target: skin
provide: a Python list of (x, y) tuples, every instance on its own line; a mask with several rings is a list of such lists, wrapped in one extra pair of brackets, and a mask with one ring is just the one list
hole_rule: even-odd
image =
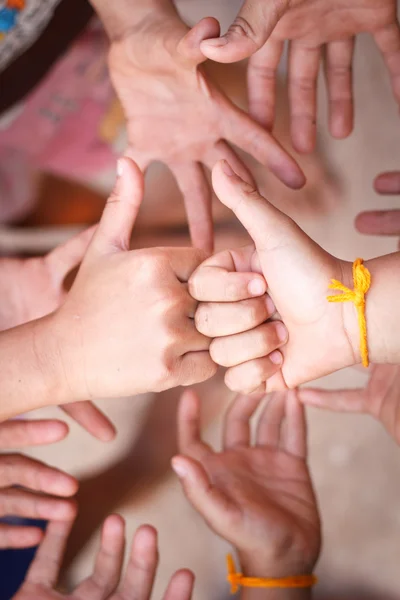
[[(360, 362), (359, 343), (359, 330), (356, 313), (352, 303), (327, 303), (326, 296), (330, 293), (328, 287), (331, 279), (339, 280), (352, 289), (352, 265), (327, 253), (307, 236), (292, 220), (268, 203), (257, 191), (235, 174), (227, 163), (218, 163), (213, 172), (213, 183), (216, 194), (225, 205), (231, 208), (254, 241), (250, 247), (230, 251), (235, 260), (229, 266), (226, 261), (226, 253), (218, 254), (207, 260), (191, 277), (189, 284), (192, 295), (202, 302), (220, 302), (224, 300), (216, 283), (221, 267), (228, 273), (237, 271), (235, 265), (240, 265), (240, 270), (260, 272), (268, 283), (268, 293), (274, 302), (277, 313), (287, 329), (288, 341), (280, 350), (282, 357), (282, 368), (277, 372), (271, 366), (267, 354), (274, 349), (273, 338), (269, 349), (263, 346), (265, 353), (263, 357), (238, 363), (228, 369), (225, 381), (232, 390), (248, 392), (292, 388), (340, 369)], [(370, 360), (377, 363), (400, 363), (400, 320), (391, 299), (400, 293), (399, 279), (392, 275), (400, 269), (400, 254), (392, 254), (365, 263), (371, 273), (373, 283), (369, 291), (366, 306)], [(258, 343), (247, 331), (234, 340), (236, 346), (247, 346), (246, 352), (249, 358)], [(230, 353), (229, 336), (225, 336), (225, 341), (218, 356), (213, 352), (214, 361), (225, 365)], [(199, 276), (202, 282), (201, 293), (196, 282)]]
[[(68, 427), (64, 422), (53, 420), (40, 420), (34, 421), (16, 420), (0, 424), (0, 448), (3, 452), (0, 456), (0, 517), (14, 516), (48, 520), (53, 519), (58, 521), (73, 518), (76, 514), (76, 504), (71, 500), (67, 499), (77, 492), (78, 484), (75, 478), (57, 469), (19, 453), (20, 449), (29, 446), (51, 444), (64, 439), (68, 434)], [(0, 525), (0, 548), (21, 548), (35, 546), (40, 542), (43, 536), (42, 530), (38, 527), (13, 525), (3, 521)]]
[(193, 244), (208, 251), (213, 248), (213, 226), (211, 210), (211, 192), (205, 173), (218, 159), (227, 158), (247, 181), (252, 181), (251, 175), (230, 144), (234, 145), (250, 154), (269, 169), (288, 186), (296, 189), (305, 184), (304, 175), (296, 163), (267, 131), (232, 103), (203, 69), (204, 56), (199, 49), (202, 40), (219, 35), (219, 23), (213, 18), (204, 19), (191, 30), (183, 23), (170, 0), (140, 0), (133, 6), (124, 0), (112, 3), (101, 0), (91, 0), (104, 24), (111, 40), (109, 59), (110, 75), (126, 116), (129, 142), (128, 153), (144, 172), (153, 161), (161, 161), (171, 169), (183, 195)]
[(349, 4), (340, 0), (276, 0), (269, 2), (262, 0), (245, 0), (236, 18), (224, 36), (201, 42), (201, 50), (205, 56), (218, 62), (232, 62), (250, 57), (248, 72), (250, 114), (269, 130), (273, 127), (275, 113), (277, 68), (281, 58), (285, 41), (289, 40), (288, 73), (288, 89), (291, 108), (292, 140), (294, 148), (300, 152), (309, 152), (313, 150), (316, 138), (317, 82), (320, 65), (323, 59), (325, 71), (329, 106), (329, 126), (332, 135), (337, 138), (347, 137), (353, 129), (353, 108), (352, 67), (355, 39), (359, 33), (366, 32), (371, 34), (388, 70), (395, 99), (400, 102), (399, 72), (400, 34), (396, 11), (397, 7), (395, 0), (358, 0)]
[[(395, 441), (400, 445), (400, 366), (396, 364), (389, 364), (385, 365), (373, 365), (370, 370), (370, 379), (364, 389), (328, 390), (307, 389), (299, 391), (299, 398), (304, 403), (334, 411), (355, 412), (368, 414), (379, 420)], [(358, 215), (356, 219), (356, 227), (362, 233), (369, 235), (389, 235), (400, 236), (400, 213), (398, 209), (388, 210), (367, 211)], [(383, 173), (376, 178), (374, 184), (377, 192), (383, 194), (400, 194), (400, 172)]]
[[(158, 564), (157, 533), (152, 527), (145, 525), (138, 529), (133, 538), (128, 562), (124, 577), (122, 572), (125, 549), (125, 521), (118, 515), (110, 515), (103, 524), (100, 546), (97, 552), (92, 574), (82, 582), (69, 594), (63, 594), (58, 591), (56, 586), (65, 549), (73, 521), (49, 522), (45, 536), (36, 554), (23, 584), (13, 600), (80, 600), (150, 600)], [(173, 574), (162, 600), (190, 600), (192, 596), (194, 577), (190, 571), (182, 570)]]
[[(201, 439), (200, 415), (201, 409), (200, 399), (193, 391), (187, 390), (182, 397), (178, 417), (180, 455), (173, 459), (172, 465), (181, 482), (185, 495), (213, 531), (233, 545), (239, 557), (241, 573), (250, 577), (282, 577), (312, 573), (320, 552), (320, 524), (317, 506), (307, 465), (306, 425), (304, 411), (294, 392), (272, 394), (263, 405), (261, 396), (246, 397), (239, 395), (232, 403), (225, 417), (221, 451), (215, 451)], [(243, 588), (241, 597), (246, 600), (262, 598), (285, 599), (310, 598), (310, 590), (254, 590)], [(262, 403), (263, 407), (258, 420), (254, 443), (251, 442), (250, 419)]]

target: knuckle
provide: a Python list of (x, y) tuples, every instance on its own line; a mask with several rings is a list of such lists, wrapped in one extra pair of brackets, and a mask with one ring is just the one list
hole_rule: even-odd
[(229, 29), (228, 34), (232, 34), (236, 37), (243, 37), (247, 38), (253, 42), (258, 46), (259, 40), (259, 36), (252, 26), (249, 21), (242, 16), (238, 15), (232, 24)]

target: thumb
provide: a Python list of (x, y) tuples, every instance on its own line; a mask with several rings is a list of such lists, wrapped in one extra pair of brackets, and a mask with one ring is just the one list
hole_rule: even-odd
[(241, 179), (233, 170), (227, 161), (223, 160), (217, 163), (212, 172), (212, 182), (215, 193), (224, 205), (231, 209), (252, 238), (258, 251), (271, 250), (280, 245), (289, 227), (291, 236), (293, 236), (293, 227), (297, 227), (291, 219), (268, 202), (265, 198), (261, 196), (255, 188)]
[(110, 253), (114, 251), (129, 250), (132, 232), (144, 194), (144, 184), (143, 175), (139, 168), (130, 158), (125, 157), (118, 160), (117, 175), (117, 180), (113, 191), (107, 201), (99, 224), (87, 254), (90, 259), (94, 255)]
[(301, 403), (316, 407), (330, 410), (334, 412), (343, 412), (362, 413), (367, 412), (366, 407), (366, 395), (364, 389), (331, 390), (303, 388), (297, 391), (297, 396)]
[(201, 51), (208, 58), (215, 61), (223, 63), (229, 63), (238, 61), (249, 57), (261, 48), (268, 39), (280, 19), (286, 11), (289, 4), (287, 0), (277, 0), (273, 2), (267, 2), (264, 0), (246, 0), (236, 18), (224, 36), (217, 38), (205, 40), (201, 44)]
[(208, 17), (203, 19), (188, 31), (188, 32), (180, 41), (177, 47), (177, 50), (181, 57), (195, 65), (197, 65), (205, 61), (206, 59), (200, 48), (201, 43), (208, 38), (217, 38), (220, 34), (220, 26), (218, 21), (212, 17)]
[(172, 467), (179, 479), (183, 488), (185, 494), (190, 503), (207, 522), (214, 531), (219, 532), (223, 526), (223, 521), (228, 512), (232, 512), (232, 504), (226, 496), (211, 483), (208, 475), (203, 466), (197, 461), (186, 456), (177, 456), (172, 459)]

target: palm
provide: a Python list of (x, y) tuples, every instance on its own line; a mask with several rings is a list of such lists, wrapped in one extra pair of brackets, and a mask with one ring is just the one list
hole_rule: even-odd
[(129, 154), (144, 171), (151, 162), (158, 160), (167, 164), (175, 176), (185, 199), (190, 227), (194, 225), (191, 232), (195, 243), (205, 245), (211, 229), (211, 195), (203, 168), (211, 168), (220, 157), (231, 161), (245, 179), (251, 180), (251, 176), (242, 162), (225, 140), (229, 140), (267, 166), (285, 183), (291, 187), (300, 187), (304, 182), (304, 177), (294, 161), (285, 152), (272, 136), (234, 105), (211, 80), (200, 65), (205, 59), (199, 49), (201, 39), (215, 35), (219, 30), (218, 24), (212, 19), (204, 20), (188, 33), (188, 29), (177, 16), (169, 14), (166, 19), (164, 14), (159, 21), (156, 15), (151, 23), (142, 27), (140, 36), (136, 33), (112, 44), (110, 55), (110, 73), (126, 115), (129, 141)]
[(187, 495), (215, 532), (235, 546), (242, 556), (257, 555), (269, 564), (288, 547), (294, 555), (302, 557), (307, 568), (312, 567), (320, 545), (318, 510), (306, 462), (306, 439), (304, 413), (296, 398), (289, 394), (273, 394), (265, 406), (258, 423), (255, 445), (251, 447), (249, 419), (260, 403), (260, 398), (239, 396), (229, 410), (225, 422), (224, 451), (217, 453), (199, 439), (199, 415), (200, 405), (197, 397), (189, 392), (183, 396), (179, 413), (179, 427), (180, 451), (189, 458), (198, 475), (192, 475), (192, 481), (197, 477), (203, 490), (189, 489), (184, 485)]

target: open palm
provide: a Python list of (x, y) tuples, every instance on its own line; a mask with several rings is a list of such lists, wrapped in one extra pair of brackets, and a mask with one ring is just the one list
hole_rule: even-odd
[(320, 542), (318, 510), (306, 462), (306, 430), (304, 412), (297, 400), (295, 392), (273, 394), (266, 403), (258, 422), (255, 444), (251, 445), (249, 420), (260, 404), (260, 397), (238, 396), (228, 412), (225, 421), (222, 452), (215, 452), (200, 439), (200, 403), (198, 397), (189, 390), (183, 395), (179, 413), (179, 442), (181, 455), (173, 460), (173, 466), (181, 478), (185, 492), (190, 501), (214, 531), (237, 548), (243, 566), (251, 563), (254, 570), (254, 556), (257, 563), (271, 568), (276, 576), (284, 576), (283, 569), (298, 569), (299, 574), (312, 570), (318, 554)]

